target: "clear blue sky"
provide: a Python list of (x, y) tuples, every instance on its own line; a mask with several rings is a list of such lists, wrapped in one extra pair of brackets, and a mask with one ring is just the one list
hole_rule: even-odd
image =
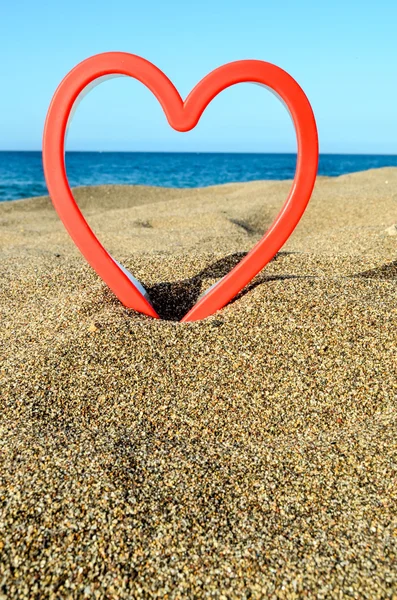
[[(202, 76), (221, 64), (238, 59), (253, 58), (273, 62), (288, 71), (301, 85), (310, 99), (317, 118), (322, 152), (397, 153), (397, 0), (300, 0), (191, 0), (110, 0), (45, 0), (2, 0), (0, 15), (1, 84), (0, 105), (0, 150), (40, 149), (43, 124), (51, 97), (61, 79), (76, 64), (88, 56), (101, 52), (118, 50), (138, 54), (153, 62), (169, 76), (184, 98)], [(228, 89), (213, 101), (194, 132), (181, 134), (170, 129), (157, 102), (143, 86), (127, 78), (106, 81), (85, 97), (78, 109), (70, 131), (67, 148), (71, 150), (220, 151), (286, 152), (295, 150), (294, 132), (289, 117), (282, 104), (265, 89), (247, 84)]]

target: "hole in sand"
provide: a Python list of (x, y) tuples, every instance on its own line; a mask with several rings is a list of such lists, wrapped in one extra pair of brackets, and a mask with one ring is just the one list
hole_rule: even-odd
[[(217, 281), (229, 273), (231, 269), (235, 266), (246, 256), (247, 252), (234, 253), (212, 263), (195, 276), (179, 281), (158, 283), (151, 286), (146, 284), (144, 286), (148, 292), (152, 305), (163, 320), (180, 321), (183, 317), (194, 305), (203, 292), (203, 282), (213, 279)], [(247, 293), (259, 285), (268, 281), (281, 280), (294, 278), (298, 278), (301, 276), (287, 275), (268, 275), (262, 272), (257, 278), (246, 286), (230, 303), (230, 304), (241, 298)], [(291, 252), (280, 252), (272, 259), (275, 260), (282, 255), (289, 254)]]

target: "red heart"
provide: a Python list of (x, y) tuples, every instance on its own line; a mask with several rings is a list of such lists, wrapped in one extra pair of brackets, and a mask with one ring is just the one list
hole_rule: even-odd
[(153, 317), (159, 318), (140, 284), (120, 265), (114, 260), (97, 239), (84, 218), (72, 195), (67, 179), (64, 156), (65, 132), (74, 103), (86, 87), (98, 78), (114, 75), (125, 75), (135, 78), (148, 87), (159, 101), (171, 126), (177, 131), (188, 131), (195, 127), (205, 109), (214, 97), (227, 87), (243, 82), (255, 82), (269, 87), (283, 100), (290, 112), (295, 126), (298, 144), (298, 154), (295, 178), (288, 197), (273, 224), (258, 243), (233, 269), (205, 294), (181, 321), (192, 321), (205, 318), (224, 306), (272, 259), (290, 236), (300, 219), (309, 201), (314, 186), (318, 164), (318, 141), (315, 119), (309, 102), (303, 91), (294, 79), (279, 67), (262, 61), (246, 60), (230, 63), (216, 69), (200, 81), (184, 102), (167, 76), (151, 63), (140, 57), (126, 53), (111, 52), (94, 56), (77, 65), (64, 79), (56, 91), (49, 109), (44, 130), (43, 147), (43, 159), (46, 182), (54, 206), (75, 243), (90, 264), (125, 306)]

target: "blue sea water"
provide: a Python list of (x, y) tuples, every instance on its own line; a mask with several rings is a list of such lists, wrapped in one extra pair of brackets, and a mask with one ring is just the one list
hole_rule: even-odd
[[(138, 184), (171, 187), (200, 187), (231, 182), (239, 182), (255, 180), (277, 180), (293, 178), (296, 164), (296, 154), (249, 154), (227, 153), (155, 153), (119, 152), (67, 152), (66, 157), (67, 172), (71, 186), (109, 184)], [(0, 153), (0, 201), (10, 200), (43, 195), (47, 194), (42, 165), (41, 152), (4, 152)], [(388, 166), (397, 166), (397, 155), (346, 155), (324, 154), (320, 156), (319, 175), (338, 176), (343, 174)]]

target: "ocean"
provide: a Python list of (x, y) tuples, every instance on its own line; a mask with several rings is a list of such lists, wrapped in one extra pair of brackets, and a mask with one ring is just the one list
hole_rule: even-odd
[[(110, 184), (138, 184), (169, 187), (200, 187), (232, 182), (241, 182), (255, 180), (277, 180), (293, 178), (296, 164), (296, 154), (185, 153), (93, 152), (67, 152), (66, 157), (67, 172), (71, 186)], [(14, 152), (2, 151), (0, 155), (0, 202), (23, 198), (46, 195), (47, 191), (43, 174), (41, 152)], [(337, 176), (348, 173), (389, 166), (397, 166), (397, 155), (352, 155), (322, 154), (319, 160), (319, 175), (330, 176)]]

